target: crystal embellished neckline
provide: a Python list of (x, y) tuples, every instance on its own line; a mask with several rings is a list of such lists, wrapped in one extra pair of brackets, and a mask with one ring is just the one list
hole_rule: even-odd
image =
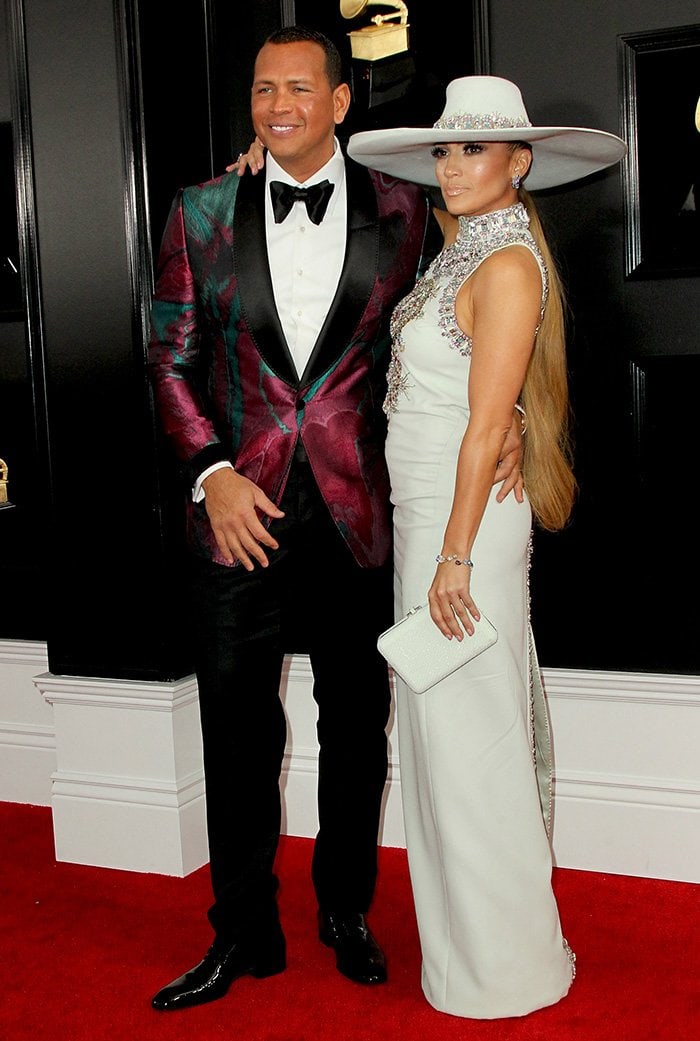
[(455, 241), (440, 252), (411, 292), (395, 308), (391, 321), (392, 351), (388, 374), (388, 388), (384, 406), (387, 416), (397, 411), (401, 394), (408, 394), (410, 389), (409, 378), (402, 365), (401, 355), (405, 348), (403, 333), (404, 327), (423, 316), (425, 306), (432, 297), (437, 297), (437, 327), (451, 349), (456, 350), (465, 357), (471, 353), (472, 339), (459, 328), (455, 313), (455, 298), (460, 288), (486, 257), (503, 248), (515, 244), (525, 246), (533, 252), (540, 266), (543, 282), (542, 308), (547, 296), (547, 278), (546, 267), (529, 230), (529, 218), (523, 203), (517, 203), (509, 207), (481, 215), (459, 217), (459, 230)]
[(484, 246), (507, 231), (511, 231), (516, 228), (527, 229), (529, 225), (529, 217), (523, 204), (519, 202), (509, 207), (481, 215), (469, 216), (462, 216), (458, 218), (459, 228), (455, 244), (459, 247), (471, 247), (478, 242), (479, 246)]

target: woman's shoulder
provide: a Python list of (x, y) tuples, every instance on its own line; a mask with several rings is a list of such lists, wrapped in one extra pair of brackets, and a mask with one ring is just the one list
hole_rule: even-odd
[(470, 281), (470, 296), (473, 308), (503, 314), (504, 310), (539, 309), (544, 291), (545, 277), (533, 252), (524, 244), (511, 244), (488, 255), (474, 272)]
[(531, 246), (526, 242), (509, 244), (494, 251), (484, 258), (474, 274), (476, 281), (497, 283), (500, 287), (516, 289), (520, 287), (527, 289), (531, 284), (539, 289), (543, 275), (542, 266)]

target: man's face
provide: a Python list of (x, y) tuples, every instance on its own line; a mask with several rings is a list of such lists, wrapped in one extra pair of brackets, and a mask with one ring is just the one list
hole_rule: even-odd
[(301, 184), (324, 165), (332, 157), (335, 128), (344, 118), (350, 102), (349, 89), (345, 83), (332, 90), (326, 74), (325, 52), (317, 43), (305, 41), (285, 44), (265, 44), (259, 52), (255, 66), (251, 106), (253, 124), (256, 133), (278, 163)]

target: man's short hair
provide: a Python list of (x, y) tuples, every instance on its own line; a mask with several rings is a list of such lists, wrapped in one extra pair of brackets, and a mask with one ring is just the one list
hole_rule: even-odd
[(267, 37), (265, 44), (281, 45), (300, 42), (311, 42), (321, 47), (325, 55), (326, 73), (331, 89), (334, 90), (343, 81), (341, 56), (335, 44), (321, 32), (310, 28), (295, 25), (278, 29)]

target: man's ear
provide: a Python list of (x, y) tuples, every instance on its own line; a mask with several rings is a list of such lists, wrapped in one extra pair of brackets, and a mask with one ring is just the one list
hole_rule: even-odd
[(334, 110), (334, 120), (337, 126), (342, 123), (348, 111), (351, 101), (351, 94), (349, 86), (345, 83), (341, 83), (333, 92)]

